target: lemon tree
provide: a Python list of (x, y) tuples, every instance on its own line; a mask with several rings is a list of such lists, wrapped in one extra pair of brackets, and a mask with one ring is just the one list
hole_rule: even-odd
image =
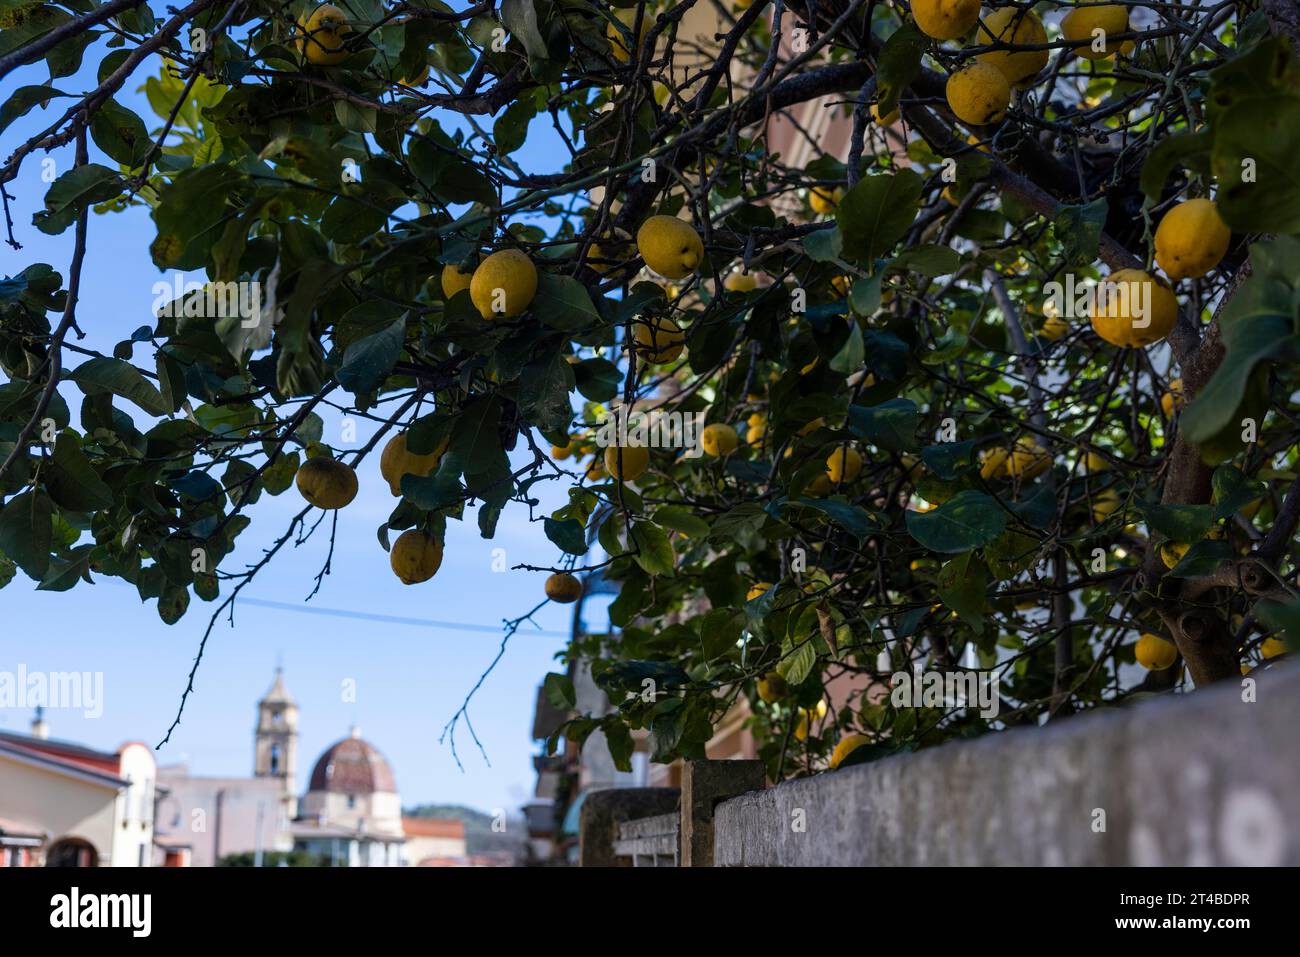
[[(0, 585), (62, 591), (108, 576), (126, 580), (170, 624), (202, 615), (209, 629), (286, 544), (333, 532), (323, 519), (374, 482), (396, 498), (373, 546), (404, 584), (436, 591), (448, 521), (471, 521), (490, 539), (504, 509), (519, 509), (555, 547), (554, 567), (528, 569), (539, 601), (577, 602), (591, 573), (615, 584), (614, 635), (577, 635), (567, 656), (588, 659), (614, 710), (574, 716), (558, 733), (579, 741), (600, 728), (621, 767), (644, 730), (657, 760), (701, 755), (722, 716), (743, 705), (773, 777), (813, 772), (1170, 689), (1231, 680), (1283, 657), (1296, 636), (1300, 319), (1300, 36), (1289, 0), (1151, 7), (1126, 3), (818, 2), (520, 0), (303, 3), (0, 0), (0, 124), (8, 275), (0, 283)], [(78, 344), (103, 307), (79, 294), (87, 259), (134, 254), (196, 281), (138, 320), (136, 331), (107, 352)], [(980, 674), (994, 681), (993, 715), (954, 698), (896, 702), (897, 674)], [(296, 496), (297, 511), (252, 567), (229, 560), (268, 496)], [(652, 443), (608, 439), (602, 428), (619, 410), (673, 414), (693, 425)], [(148, 248), (119, 249), (112, 221), (134, 207), (156, 227)], [(20, 262), (32, 232), (65, 237), (66, 262)], [(368, 440), (347, 443), (324, 426), (339, 411), (374, 423)], [(538, 483), (557, 483), (565, 504), (535, 515)], [(569, 708), (573, 690), (556, 674), (546, 692)], [(38, 199), (32, 221), (14, 221), (14, 199)], [(525, 146), (541, 130), (560, 144), (547, 156)]]

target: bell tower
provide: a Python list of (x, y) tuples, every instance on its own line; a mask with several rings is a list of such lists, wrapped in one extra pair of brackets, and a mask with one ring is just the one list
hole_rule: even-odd
[(273, 684), (267, 693), (258, 703), (258, 718), (255, 733), (255, 749), (254, 776), (280, 778), (283, 792), (288, 798), (294, 796), (298, 726), (298, 708), (284, 686), (282, 669), (277, 666)]

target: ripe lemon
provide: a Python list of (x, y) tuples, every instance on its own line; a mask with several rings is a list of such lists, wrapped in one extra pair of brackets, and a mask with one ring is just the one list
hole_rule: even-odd
[[(1092, 60), (1104, 59), (1117, 49), (1118, 45), (1112, 47), (1108, 38), (1128, 32), (1128, 9), (1118, 3), (1074, 8), (1062, 19), (1061, 28), (1064, 39), (1079, 42), (1078, 46), (1072, 48), (1075, 55)], [(1094, 39), (1101, 39), (1100, 50), (1093, 48)], [(1093, 36), (1096, 30), (1103, 31), (1100, 37)]]
[(1201, 277), (1213, 270), (1227, 253), (1232, 231), (1221, 219), (1213, 202), (1207, 198), (1189, 200), (1179, 204), (1165, 214), (1158, 227), (1155, 236), (1155, 261), (1171, 280)]
[(863, 457), (855, 448), (841, 447), (834, 450), (827, 460), (827, 472), (830, 482), (837, 484), (852, 482), (860, 472), (863, 464)]
[(1110, 464), (1108, 460), (1098, 453), (1090, 451), (1086, 454), (1085, 461), (1085, 470), (1090, 474), (1095, 474), (1109, 470)]
[(485, 319), (510, 318), (518, 315), (528, 308), (537, 293), (538, 277), (536, 268), (526, 254), (516, 248), (495, 252), (484, 260), (473, 273), (470, 290), (473, 303)]
[[(613, 57), (621, 63), (629, 62), (633, 52), (628, 46), (629, 40), (614, 22), (610, 21), (606, 27), (606, 35), (609, 40)], [(636, 23), (637, 12), (636, 7), (615, 10), (616, 17), (627, 29), (628, 34), (632, 31)], [(635, 49), (639, 48), (654, 18), (653, 12), (647, 10), (641, 17), (641, 28), (635, 39)]]
[(1051, 341), (1058, 341), (1069, 333), (1071, 327), (1068, 321), (1058, 316), (1052, 316), (1046, 318), (1040, 327), (1040, 335)]
[(588, 251), (587, 266), (599, 274), (604, 274), (623, 263), (630, 258), (630, 237), (624, 230), (617, 230), (613, 235), (604, 237), (598, 242), (593, 242)]
[(980, 473), (982, 478), (987, 481), (1005, 475), (1007, 471), (1007, 463), (1010, 451), (1004, 447), (994, 447), (981, 452), (979, 458), (981, 466)]
[[(606, 448), (604, 454), (604, 465), (608, 474), (621, 481), (634, 481), (646, 472), (649, 464), (649, 450), (645, 447), (611, 447)], [(622, 466), (618, 465), (621, 451)]]
[(645, 361), (655, 364), (665, 364), (676, 360), (683, 351), (685, 334), (673, 319), (666, 317), (654, 317), (649, 319), (637, 319), (633, 324), (632, 331), (635, 351)]
[(294, 31), (294, 43), (299, 53), (304, 54), (309, 63), (316, 65), (334, 65), (342, 61), (349, 53), (344, 47), (343, 37), (350, 32), (346, 14), (339, 8), (331, 4), (324, 4), (317, 8), (304, 23), (300, 18)]
[(917, 25), (923, 33), (936, 40), (951, 40), (965, 35), (977, 22), (980, 10), (980, 0), (914, 0), (910, 8)]
[(854, 733), (844, 737), (836, 745), (829, 760), (829, 768), (833, 770), (839, 767), (842, 762), (855, 750), (859, 747), (870, 742), (870, 738), (866, 734)]
[(296, 484), (300, 493), (311, 505), (328, 510), (343, 508), (355, 498), (358, 490), (358, 478), (351, 466), (327, 456), (308, 459), (299, 469), (296, 476)]
[(440, 282), (445, 298), (450, 299), (461, 291), (470, 288), (473, 274), (462, 271), (456, 263), (444, 264), (441, 274)]
[(394, 542), (390, 554), (390, 566), (402, 583), (408, 585), (424, 582), (432, 578), (439, 569), (443, 555), (443, 545), (436, 538), (422, 530), (412, 529), (406, 531)]
[(1175, 409), (1181, 409), (1186, 403), (1181, 377), (1169, 381), (1169, 390), (1161, 396), (1161, 407), (1166, 417), (1172, 417)]
[(554, 573), (547, 578), (544, 585), (545, 594), (549, 599), (558, 603), (572, 603), (578, 600), (582, 593), (582, 584), (574, 575), (567, 573)]
[(1266, 660), (1279, 656), (1287, 651), (1287, 647), (1284, 641), (1276, 637), (1271, 637), (1264, 640), (1259, 647), (1261, 656)]
[(600, 481), (608, 476), (602, 457), (598, 455), (588, 464), (585, 475), (588, 480), (593, 482)]
[(897, 106), (887, 114), (882, 116), (879, 110), (878, 104), (872, 104), (870, 111), (874, 121), (877, 125), (884, 126), (889, 126), (899, 121), (900, 117), (900, 111)]
[(447, 447), (446, 439), (433, 453), (418, 455), (409, 452), (407, 448), (407, 437), (405, 431), (390, 439), (381, 454), (380, 465), (381, 475), (388, 482), (392, 495), (401, 496), (401, 478), (407, 474), (423, 477), (428, 475), (437, 468)]
[(847, 275), (840, 275), (832, 278), (831, 283), (832, 287), (842, 296), (848, 296), (852, 283), (852, 278)]
[(822, 473), (812, 480), (803, 490), (803, 495), (815, 498), (819, 498), (824, 496), (831, 492), (833, 485), (830, 477), (827, 473)]
[[(1165, 283), (1138, 269), (1123, 269), (1110, 274), (1098, 290), (1099, 299), (1091, 317), (1092, 327), (1101, 338), (1115, 346), (1139, 348), (1163, 339), (1172, 329), (1178, 316), (1178, 302), (1171, 289)], [(1146, 321), (1144, 326), (1135, 325), (1140, 321)], [(1140, 314), (1145, 307), (1147, 315)]]
[(701, 440), (704, 451), (709, 455), (715, 457), (720, 457), (730, 454), (738, 447), (738, 437), (734, 428), (725, 424), (716, 423), (705, 427), (702, 433)]
[(797, 435), (801, 437), (807, 436), (825, 425), (825, 418), (820, 416), (803, 425), (797, 432)]
[(732, 272), (724, 279), (724, 287), (727, 291), (745, 293), (753, 290), (758, 287), (756, 279), (753, 275), (746, 272)]
[(552, 445), (551, 450), (552, 458), (558, 461), (566, 460), (574, 454), (575, 448), (574, 437), (570, 436), (568, 441), (565, 446)]
[(757, 681), (757, 688), (759, 696), (766, 703), (774, 703), (785, 697), (789, 692), (789, 687), (784, 677), (776, 672), (769, 672)]
[(795, 737), (800, 741), (806, 740), (809, 728), (809, 719), (815, 715), (816, 721), (824, 718), (827, 712), (826, 702), (822, 698), (814, 709), (799, 708), (799, 716), (795, 730)]
[(1108, 489), (1093, 497), (1092, 512), (1093, 521), (1097, 524), (1101, 524), (1121, 506), (1121, 500), (1117, 492), (1112, 489)]
[(1158, 635), (1145, 632), (1137, 641), (1135, 655), (1137, 662), (1149, 670), (1157, 671), (1169, 668), (1177, 658), (1177, 648), (1173, 643)]
[(1051, 455), (1033, 439), (1026, 436), (1017, 440), (1006, 464), (1007, 473), (1012, 477), (1025, 481), (1035, 478), (1051, 467)]
[(995, 123), (1004, 117), (1010, 101), (1010, 85), (1005, 75), (996, 66), (980, 62), (973, 62), (949, 76), (945, 89), (946, 97), (950, 109), (957, 118), (970, 125), (979, 126)]
[[(991, 12), (983, 18), (977, 33), (976, 42), (982, 45), (998, 42), (1017, 45), (1039, 45), (1048, 42), (1041, 20), (1034, 13), (1011, 7), (1005, 7)], [(997, 50), (977, 55), (977, 60), (999, 69), (1011, 84), (1020, 83), (1038, 73), (1048, 63), (1049, 55), (1048, 50)]]
[(814, 212), (820, 215), (828, 215), (834, 212), (844, 195), (844, 190), (838, 187), (833, 189), (822, 187), (814, 187), (809, 194), (809, 203)]
[(751, 601), (765, 594), (772, 586), (770, 582), (757, 582), (752, 584), (747, 593), (746, 597), (746, 601)]
[(666, 215), (650, 216), (637, 231), (636, 242), (638, 252), (651, 270), (668, 279), (682, 279), (698, 268), (704, 256), (703, 241), (695, 229), (689, 224), (675, 217)]

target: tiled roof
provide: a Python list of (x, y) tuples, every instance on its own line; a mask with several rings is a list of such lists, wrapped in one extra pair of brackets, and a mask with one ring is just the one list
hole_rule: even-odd
[(379, 751), (363, 739), (354, 736), (341, 740), (330, 747), (317, 761), (310, 778), (309, 790), (339, 792), (351, 794), (368, 794), (378, 792), (396, 793), (395, 777), (387, 761)]
[(464, 822), (460, 820), (411, 817), (402, 817), (402, 824), (403, 830), (408, 837), (430, 837), (464, 839)]

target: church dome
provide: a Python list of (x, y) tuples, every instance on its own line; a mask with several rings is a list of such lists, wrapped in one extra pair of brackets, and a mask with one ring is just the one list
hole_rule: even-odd
[(328, 748), (317, 761), (310, 777), (309, 790), (315, 792), (340, 792), (350, 794), (396, 793), (395, 777), (387, 760), (376, 748), (361, 738), (355, 728), (351, 735)]

